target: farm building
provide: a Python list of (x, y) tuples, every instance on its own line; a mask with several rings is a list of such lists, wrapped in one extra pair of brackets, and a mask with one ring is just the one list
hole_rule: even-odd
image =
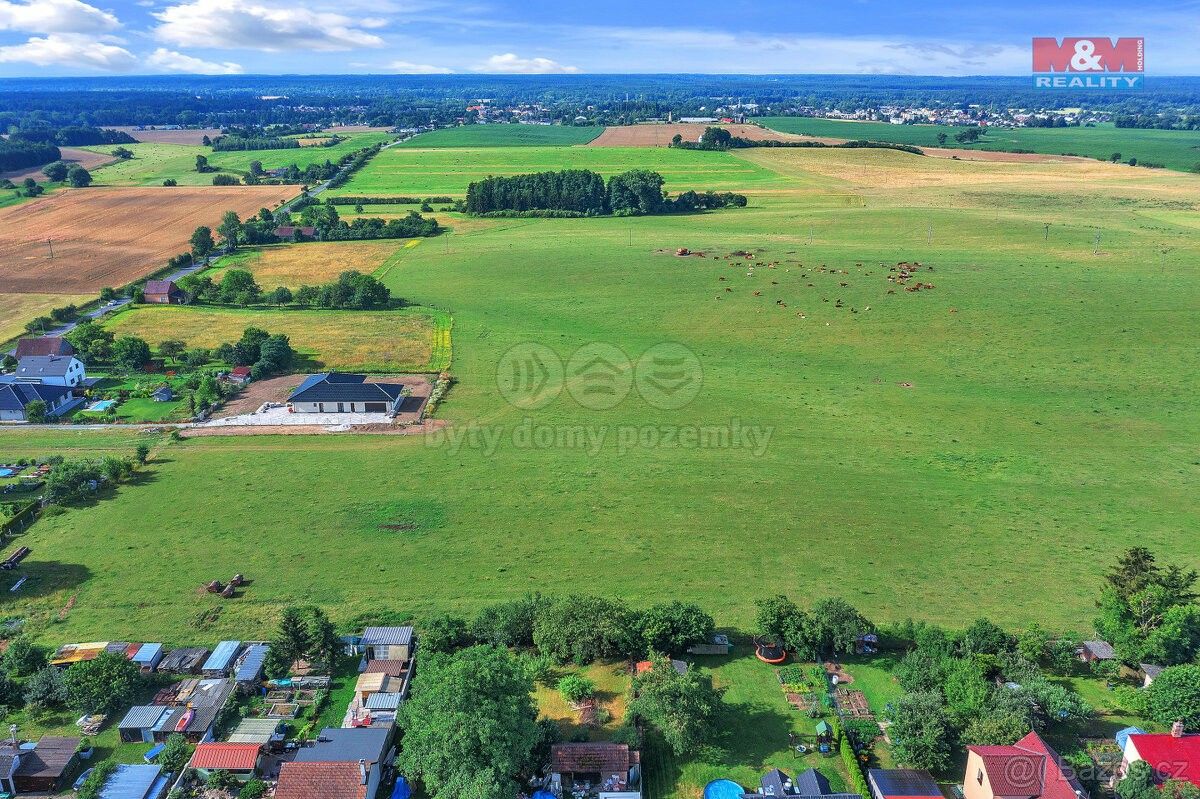
[(1186, 735), (1182, 724), (1176, 723), (1169, 734), (1129, 734), (1125, 743), (1120, 772), (1123, 776), (1134, 762), (1145, 761), (1154, 768), (1158, 780), (1178, 779), (1188, 781), (1200, 788), (1200, 735)]
[(868, 774), (868, 785), (872, 794), (872, 799), (903, 799), (921, 797), (930, 797), (934, 799), (944, 799), (944, 795), (928, 771), (907, 769), (869, 769)]
[(229, 676), (241, 647), (241, 641), (228, 640), (219, 642), (201, 668), (201, 672), (206, 676), (211, 677)]
[(203, 779), (216, 770), (225, 771), (237, 779), (244, 781), (249, 779), (256, 774), (261, 758), (262, 746), (257, 743), (208, 742), (197, 745), (189, 764)]
[(165, 792), (170, 782), (170, 774), (164, 774), (158, 765), (122, 765), (117, 766), (100, 791), (98, 799), (159, 799)]
[(550, 765), (550, 790), (558, 796), (569, 795), (574, 784), (578, 782), (586, 782), (599, 787), (602, 794), (613, 799), (636, 799), (641, 797), (641, 777), (640, 754), (635, 750), (631, 750), (628, 745), (608, 742), (558, 743), (551, 748)]
[(368, 780), (363, 778), (363, 770), (357, 762), (287, 762), (282, 765), (274, 794), (275, 799), (368, 799)]
[(26, 410), (31, 403), (37, 401), (44, 403), (46, 415), (50, 417), (56, 417), (64, 413), (78, 402), (73, 398), (71, 389), (59, 386), (25, 383), (13, 381), (10, 375), (0, 379), (0, 421), (27, 421)]
[(373, 797), (378, 789), (383, 773), (394, 758), (395, 751), (391, 744), (392, 733), (390, 728), (357, 728), (351, 729), (323, 728), (313, 745), (301, 747), (296, 753), (295, 762), (307, 764), (322, 763), (335, 763), (352, 764), (359, 773), (359, 778), (365, 780), (366, 796)]
[[(10, 744), (2, 748), (16, 755), (18, 762), (11, 776), (11, 785), (17, 793), (57, 793), (64, 789), (73, 777), (79, 761), (76, 753), (81, 739), (77, 737), (43, 736), (32, 749), (21, 748), (14, 751)], [(0, 770), (4, 761), (0, 758)]]
[(413, 641), (413, 626), (400, 626), (398, 627), (369, 627), (365, 629), (359, 644), (359, 651), (364, 654), (367, 662), (374, 660), (406, 661), (411, 657)]
[(1031, 732), (1012, 746), (969, 746), (966, 772), (963, 785), (964, 799), (995, 799), (1018, 796), (1034, 799), (1085, 799), (1088, 795), (1076, 777), (1073, 769), (1035, 732)]
[(170, 715), (171, 708), (166, 706), (158, 705), (133, 706), (117, 725), (121, 742), (155, 742), (157, 734), (161, 731), (165, 722)]
[(1112, 646), (1108, 642), (1096, 640), (1094, 641), (1084, 641), (1080, 646), (1078, 652), (1081, 661), (1088, 663), (1111, 660), (1115, 659), (1115, 653)]
[(283, 730), (283, 722), (275, 719), (257, 718), (244, 718), (230, 735), (228, 739), (228, 743), (246, 743), (257, 744), (268, 750), (281, 747), (285, 738), (285, 734)]
[(50, 356), (30, 356), (20, 359), (13, 376), (17, 382), (72, 388), (79, 386), (86, 378), (84, 363), (72, 356)]
[(404, 388), (401, 384), (368, 383), (364, 375), (347, 374), (331, 372), (309, 376), (287, 399), (289, 408), (295, 413), (382, 413), (393, 414), (397, 412), (403, 399)]
[(211, 651), (204, 648), (182, 648), (173, 650), (163, 657), (158, 666), (158, 670), (166, 673), (189, 674), (196, 673)]
[(15, 356), (18, 360), (28, 356), (71, 356), (75, 355), (75, 349), (65, 338), (58, 336), (39, 336), (19, 339), (15, 352)]
[(131, 660), (138, 665), (142, 672), (153, 672), (162, 660), (164, 655), (163, 645), (160, 643), (145, 643), (140, 646)]
[(146, 282), (143, 291), (143, 302), (150, 304), (179, 304), (184, 302), (186, 295), (172, 280), (151, 280)]

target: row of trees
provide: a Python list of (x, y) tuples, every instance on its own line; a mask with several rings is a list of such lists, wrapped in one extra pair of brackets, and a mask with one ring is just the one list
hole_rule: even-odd
[(44, 127), (25, 127), (12, 132), (8, 137), (9, 141), (53, 144), (58, 146), (79, 147), (86, 146), (136, 143), (136, 139), (123, 131), (87, 126), (65, 126), (60, 128)]
[(261, 150), (295, 149), (300, 147), (299, 141), (293, 138), (275, 137), (256, 137), (220, 136), (211, 145), (214, 152)]
[(641, 657), (653, 652), (681, 653), (690, 645), (708, 641), (714, 632), (713, 618), (696, 605), (676, 601), (652, 606), (644, 610), (636, 610), (617, 599), (579, 594), (550, 598), (535, 593), (521, 598), (484, 607), (471, 621), (452, 615), (435, 616), (422, 625), (422, 646), (427, 651), (449, 651), (479, 643), (516, 648), (536, 648), (539, 653), (557, 664), (574, 663), (583, 665), (602, 659)]
[(743, 195), (687, 192), (674, 200), (669, 200), (663, 189), (665, 182), (661, 175), (650, 170), (632, 170), (611, 177), (606, 184), (600, 175), (589, 170), (563, 170), (502, 177), (492, 177), (470, 183), (464, 208), (467, 213), (482, 215), (514, 215), (591, 216), (608, 215), (627, 216), (690, 211), (731, 206), (744, 206), (747, 200)]
[[(920, 155), (924, 154), (922, 150), (914, 146), (902, 144), (864, 140), (855, 140), (834, 144), (814, 140), (788, 141), (774, 139), (756, 140), (733, 136), (727, 129), (711, 126), (706, 128), (698, 142), (684, 141), (682, 135), (677, 134), (672, 138), (671, 147), (679, 149), (711, 151), (724, 151), (732, 149), (761, 148), (824, 148), (829, 147), (855, 149), (867, 148), (882, 149), (893, 149)], [(938, 133), (939, 144), (945, 144), (946, 134)]]
[(198, 274), (189, 275), (179, 281), (179, 287), (187, 293), (193, 302), (247, 306), (265, 303), (279, 306), (294, 305), (331, 309), (348, 309), (359, 310), (387, 308), (391, 300), (390, 289), (377, 279), (354, 270), (343, 272), (335, 281), (317, 286), (303, 285), (294, 292), (283, 285), (265, 294), (250, 272), (231, 268), (224, 273), (219, 282), (214, 282), (210, 276)]

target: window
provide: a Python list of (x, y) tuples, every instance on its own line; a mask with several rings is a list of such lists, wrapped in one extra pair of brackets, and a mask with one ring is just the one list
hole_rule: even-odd
[(337, 404), (337, 410), (339, 413), (344, 412), (344, 403), (340, 402), (338, 403)]
[(984, 773), (982, 768), (977, 769), (977, 777), (976, 777), (978, 784), (982, 785), (984, 780)]

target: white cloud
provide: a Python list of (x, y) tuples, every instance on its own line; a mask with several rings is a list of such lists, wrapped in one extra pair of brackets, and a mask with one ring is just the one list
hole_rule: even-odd
[(158, 48), (145, 60), (148, 65), (163, 71), (193, 74), (241, 74), (244, 70), (240, 65), (232, 62), (225, 62), (219, 63), (206, 61), (198, 58), (164, 48)]
[(120, 26), (118, 19), (112, 14), (77, 0), (35, 0), (25, 3), (17, 3), (0, 0), (0, 30), (16, 30), (43, 34), (66, 33), (96, 33), (113, 30)]
[(494, 55), (475, 68), (476, 72), (497, 73), (532, 74), (554, 74), (577, 73), (581, 71), (578, 67), (563, 65), (550, 59), (540, 57), (530, 58), (522, 58), (513, 53)]
[(403, 74), (424, 74), (428, 75), (437, 74), (450, 74), (454, 71), (448, 68), (425, 64), (413, 63), (401, 60), (394, 60), (387, 65), (387, 71)]
[(193, 47), (258, 50), (268, 52), (280, 52), (292, 50), (329, 52), (383, 46), (383, 39), (361, 29), (361, 24), (341, 14), (319, 11), (294, 3), (283, 6), (269, 6), (250, 0), (192, 0), (162, 10), (153, 14), (161, 23), (154, 31), (159, 39), (182, 47)]
[(41, 37), (33, 37), (23, 44), (0, 47), (0, 63), (24, 62), (44, 67), (60, 66), (90, 70), (113, 71), (129, 71), (138, 67), (138, 60), (132, 53), (120, 46), (83, 34), (52, 34)]

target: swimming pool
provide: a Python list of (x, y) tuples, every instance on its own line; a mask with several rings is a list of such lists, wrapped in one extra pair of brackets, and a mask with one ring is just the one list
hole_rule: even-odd
[(744, 793), (742, 787), (737, 783), (727, 779), (719, 779), (711, 782), (706, 785), (703, 792), (703, 799), (741, 799)]
[(86, 410), (90, 412), (104, 412), (118, 404), (116, 400), (100, 400), (89, 405)]
[(9, 477), (15, 474), (14, 470), (7, 468), (0, 468), (0, 477)]

